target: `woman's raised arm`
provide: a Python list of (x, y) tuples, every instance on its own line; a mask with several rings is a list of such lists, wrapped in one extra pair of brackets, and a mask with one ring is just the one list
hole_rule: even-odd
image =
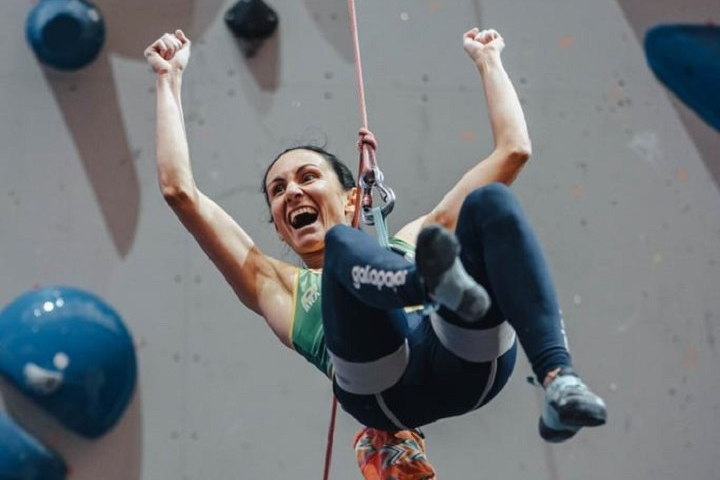
[(493, 134), (494, 148), (490, 155), (485, 158), (464, 174), (430, 213), (408, 224), (399, 231), (397, 236), (413, 243), (423, 224), (438, 223), (449, 229), (454, 230), (462, 203), (468, 194), (478, 187), (495, 182), (501, 182), (508, 185), (513, 182), (531, 154), (531, 144), (523, 112), (515, 90), (501, 60), (501, 53), (505, 45), (504, 40), (496, 30), (479, 30), (475, 28), (463, 34), (463, 47), (475, 64), (482, 79)]
[(164, 198), (183, 224), (220, 271), (244, 304), (265, 318), (271, 328), (284, 344), (290, 345), (292, 286), (293, 268), (287, 264), (263, 255), (250, 237), (229, 214), (197, 188), (192, 171), (181, 101), (181, 86), (183, 73), (189, 61), (191, 41), (179, 30), (172, 34), (165, 34), (145, 50), (145, 55), (156, 75), (157, 104), (156, 145), (156, 158), (159, 185)]

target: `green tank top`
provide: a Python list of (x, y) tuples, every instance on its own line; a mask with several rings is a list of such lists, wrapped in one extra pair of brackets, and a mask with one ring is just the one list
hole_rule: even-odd
[[(303, 268), (298, 268), (295, 277), (293, 289), (293, 302), (294, 308), (291, 332), (291, 338), (294, 349), (327, 376), (332, 379), (333, 371), (326, 346), (322, 319), (321, 290), (322, 270), (318, 270)], [(412, 261), (414, 253), (414, 246), (397, 238), (391, 238), (390, 242), (391, 248)]]

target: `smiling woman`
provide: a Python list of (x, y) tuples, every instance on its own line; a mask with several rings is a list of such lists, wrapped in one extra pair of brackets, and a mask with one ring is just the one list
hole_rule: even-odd
[[(383, 249), (366, 234), (349, 226), (355, 212), (355, 188), (351, 172), (334, 156), (316, 147), (299, 147), (283, 151), (266, 170), (262, 186), (278, 236), (302, 258), (305, 267), (297, 267), (263, 254), (247, 233), (226, 212), (197, 188), (192, 173), (181, 105), (181, 79), (190, 55), (190, 42), (181, 31), (164, 35), (145, 50), (157, 78), (157, 163), (160, 187), (166, 200), (247, 307), (261, 315), (281, 341), (311, 362), (332, 381), (335, 394), (343, 408), (372, 431), (391, 436), (444, 418), (472, 412), (499, 394), (513, 370), (518, 338), (546, 395), (539, 425), (540, 436), (551, 443), (567, 440), (583, 427), (604, 424), (606, 417), (605, 403), (585, 386), (572, 368), (554, 288), (539, 243), (509, 188), (530, 156), (530, 141), (520, 103), (500, 58), (505, 42), (496, 31), (473, 29), (463, 34), (463, 45), (478, 70), (484, 87), (495, 144), (490, 154), (470, 169), (445, 195), (433, 210), (404, 226), (390, 240), (392, 250)], [(361, 129), (361, 142), (374, 144), (374, 138)]]
[(289, 245), (303, 260), (305, 264), (312, 268), (321, 268), (325, 233), (334, 225), (340, 223), (350, 223), (354, 210), (354, 182), (349, 188), (340, 183), (341, 179), (326, 158), (335, 158), (319, 149), (294, 148), (285, 152), (278, 157), (267, 171), (264, 183), (266, 198), (270, 206), (272, 219), (281, 240)]

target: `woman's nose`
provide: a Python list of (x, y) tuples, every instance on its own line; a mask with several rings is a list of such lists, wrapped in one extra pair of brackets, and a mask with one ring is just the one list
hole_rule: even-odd
[(295, 182), (291, 182), (286, 185), (286, 198), (291, 199), (301, 195), (303, 193), (299, 185)]

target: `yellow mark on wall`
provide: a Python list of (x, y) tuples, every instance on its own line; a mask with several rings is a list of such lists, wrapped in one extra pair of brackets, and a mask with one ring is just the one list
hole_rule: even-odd
[(660, 265), (664, 262), (664, 258), (662, 254), (663, 253), (657, 252), (654, 256), (653, 261), (653, 265), (656, 266)]

